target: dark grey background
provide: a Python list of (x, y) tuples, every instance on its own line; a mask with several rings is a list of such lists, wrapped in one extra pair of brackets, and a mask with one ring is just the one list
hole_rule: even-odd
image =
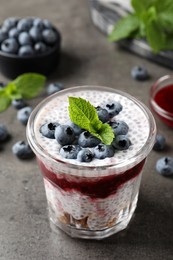
[[(0, 114), (0, 123), (6, 124), (13, 137), (4, 147), (4, 151), (0, 152), (0, 260), (7, 260), (93, 260), (97, 259), (112, 260), (149, 260), (173, 260), (173, 254), (173, 179), (163, 177), (156, 173), (155, 168), (156, 160), (165, 154), (173, 155), (173, 131), (165, 126), (156, 118), (159, 132), (166, 137), (168, 145), (166, 151), (159, 153), (152, 151), (148, 159), (143, 175), (138, 205), (134, 216), (127, 229), (107, 239), (100, 241), (89, 241), (74, 239), (59, 231), (57, 236), (51, 232), (48, 221), (46, 199), (41, 175), (35, 160), (27, 162), (20, 161), (12, 155), (11, 148), (13, 143), (25, 138), (25, 127), (16, 120), (16, 112), (11, 106), (7, 111)], [(62, 0), (36, 0), (25, 1), (17, 0), (9, 1), (1, 0), (0, 17), (1, 21), (10, 16), (36, 16), (48, 19), (58, 27), (62, 34), (62, 59), (58, 70), (52, 74), (48, 81), (60, 81), (67, 87), (78, 85), (94, 84), (107, 86), (120, 89), (133, 95), (149, 106), (149, 89), (153, 82), (161, 76), (172, 73), (172, 71), (114, 47), (93, 25), (90, 18), (88, 2), (79, 0), (66, 1)], [(151, 79), (145, 82), (138, 82), (133, 80), (130, 75), (131, 68), (136, 65), (145, 65), (151, 75)], [(45, 96), (43, 95), (29, 102), (33, 107)], [(0, 74), (0, 81), (9, 81)]]

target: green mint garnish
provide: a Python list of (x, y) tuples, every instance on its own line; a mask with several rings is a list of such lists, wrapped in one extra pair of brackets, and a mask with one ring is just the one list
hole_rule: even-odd
[(69, 106), (68, 108), (71, 121), (76, 124), (80, 127), (88, 131), (93, 135), (100, 139), (104, 144), (109, 145), (112, 143), (114, 136), (113, 130), (112, 130), (111, 126), (105, 123), (103, 123), (99, 120), (98, 115), (95, 108), (90, 102), (85, 100), (85, 99), (78, 97), (80, 98), (73, 97), (69, 97)]
[(36, 96), (40, 93), (43, 88), (45, 83), (46, 77), (40, 74), (34, 73), (26, 73), (19, 76), (14, 80), (7, 84), (7, 86), (3, 87), (0, 91), (0, 112), (5, 111), (10, 105), (12, 101), (11, 100), (24, 98), (25, 99), (30, 99)]
[(173, 0), (166, 0), (162, 1), (158, 0), (131, 0), (131, 4), (134, 10), (133, 13), (121, 18), (115, 25), (112, 32), (109, 36), (109, 40), (112, 42), (127, 38), (140, 39), (146, 39), (152, 50), (156, 53), (162, 50), (173, 50), (173, 43), (172, 39), (173, 35)]

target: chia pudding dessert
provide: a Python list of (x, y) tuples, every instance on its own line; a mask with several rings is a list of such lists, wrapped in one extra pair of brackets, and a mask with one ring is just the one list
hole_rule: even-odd
[(27, 125), (27, 134), (28, 142), (35, 153), (43, 176), (44, 183), (48, 205), (51, 228), (56, 231), (60, 228), (72, 237), (95, 239), (102, 239), (126, 228), (134, 212), (137, 202), (143, 167), (147, 157), (155, 142), (156, 128), (155, 122), (151, 113), (147, 107), (130, 95), (119, 90), (106, 87), (92, 86), (79, 86), (60, 91), (47, 98), (38, 105), (32, 112)]

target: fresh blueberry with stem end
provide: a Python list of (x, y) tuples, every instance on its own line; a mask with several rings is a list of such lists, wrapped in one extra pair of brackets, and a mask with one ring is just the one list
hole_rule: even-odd
[(17, 28), (12, 28), (9, 32), (8, 34), (10, 38), (18, 38), (19, 34), (19, 30), (18, 32)]
[(158, 151), (160, 151), (164, 149), (166, 144), (166, 140), (164, 136), (160, 134), (157, 134), (156, 137), (155, 143), (153, 147), (153, 150)]
[(21, 109), (17, 112), (17, 118), (22, 124), (26, 125), (28, 121), (30, 115), (32, 111), (32, 108), (29, 106), (27, 106)]
[(54, 30), (50, 29), (46, 29), (42, 31), (42, 35), (45, 43), (48, 44), (55, 44), (55, 41), (56, 43), (58, 37), (57, 34)]
[(43, 53), (47, 51), (47, 47), (43, 42), (39, 42), (34, 45), (34, 49), (37, 54), (39, 54)]
[(1, 28), (0, 29), (0, 43), (1, 43), (8, 38), (8, 33)]
[(10, 17), (6, 19), (5, 19), (3, 23), (3, 27), (5, 27), (8, 31), (12, 28), (15, 27), (18, 21), (18, 18), (14, 17)]
[(27, 105), (24, 99), (15, 99), (13, 100), (12, 101), (12, 106), (18, 110), (27, 106)]
[(59, 123), (55, 122), (51, 122), (43, 124), (40, 128), (40, 133), (44, 136), (51, 139), (55, 139), (55, 130), (58, 125), (59, 127)]
[(62, 146), (60, 150), (60, 155), (65, 158), (68, 159), (76, 159), (77, 157), (78, 152), (82, 149), (81, 148), (79, 145), (64, 145), (66, 146)]
[(18, 55), (23, 57), (24, 56), (32, 56), (34, 53), (34, 51), (31, 45), (26, 45), (22, 46), (19, 48)]
[(69, 120), (65, 123), (68, 125), (72, 128), (76, 136), (80, 135), (83, 130), (83, 129), (76, 124), (74, 123), (70, 120)]
[(40, 29), (36, 27), (33, 27), (29, 30), (29, 34), (34, 42), (39, 42), (43, 40), (42, 33)]
[(58, 82), (54, 82), (56, 83), (52, 83), (47, 86), (47, 94), (50, 95), (55, 93), (63, 89), (63, 87), (64, 87), (62, 83)]
[(94, 153), (89, 149), (87, 148), (83, 148), (85, 149), (80, 150), (77, 155), (77, 160), (81, 162), (90, 162), (92, 161), (94, 157)]
[(102, 144), (98, 144), (94, 149), (95, 157), (99, 159), (105, 159), (107, 157), (113, 157), (115, 152), (115, 148), (114, 150), (113, 146), (109, 145)]
[(136, 67), (132, 68), (131, 73), (132, 78), (134, 78), (136, 80), (143, 81), (148, 79), (149, 77), (149, 75), (147, 69), (143, 67), (139, 66), (134, 66)]
[(156, 163), (156, 169), (161, 175), (166, 176), (173, 176), (173, 158), (171, 157), (163, 157), (159, 159)]
[(20, 159), (30, 159), (34, 157), (34, 154), (30, 147), (28, 143), (24, 141), (19, 141), (12, 146), (12, 150), (13, 154), (17, 156)]
[(117, 135), (116, 137), (115, 135), (114, 141), (113, 139), (112, 145), (115, 149), (120, 150), (127, 150), (131, 144), (131, 142), (129, 138), (125, 135)]
[(2, 51), (7, 53), (16, 54), (18, 51), (19, 46), (16, 39), (14, 38), (9, 38), (5, 40), (4, 40), (1, 45), (1, 49)]
[(19, 32), (26, 31), (24, 32), (28, 32), (30, 28), (31, 28), (33, 23), (32, 21), (33, 20), (29, 18), (27, 19), (28, 18), (24, 18), (20, 20), (19, 20), (17, 24), (17, 28)]
[(55, 138), (59, 144), (65, 146), (63, 145), (68, 145), (73, 143), (75, 139), (75, 135), (73, 130), (70, 126), (66, 125), (60, 125), (56, 127), (55, 132)]
[(32, 44), (32, 40), (29, 34), (30, 33), (25, 32), (21, 32), (19, 35), (18, 40), (21, 46), (22, 45), (31, 45)]
[(9, 133), (5, 125), (0, 124), (0, 142), (2, 142), (6, 141), (9, 137)]
[(128, 133), (129, 127), (126, 122), (119, 120), (115, 120), (117, 121), (109, 121), (108, 123), (112, 128), (115, 135), (126, 135)]
[(100, 120), (101, 121), (104, 123), (108, 121), (109, 119), (109, 114), (107, 110), (99, 106), (97, 106), (96, 109), (98, 116), (98, 117)]
[(119, 103), (121, 102), (115, 101), (109, 101), (109, 103), (105, 104), (105, 107), (104, 108), (108, 111), (109, 115), (110, 118), (111, 116), (111, 118), (117, 115), (121, 112), (123, 108), (121, 104)]
[(79, 136), (78, 140), (78, 144), (82, 147), (94, 147), (96, 146), (101, 142), (100, 139), (99, 139), (87, 131), (82, 132)]

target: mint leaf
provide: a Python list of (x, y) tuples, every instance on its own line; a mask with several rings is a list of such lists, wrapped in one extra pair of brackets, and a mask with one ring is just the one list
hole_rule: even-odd
[(32, 73), (26, 73), (19, 76), (13, 81), (12, 82), (16, 87), (18, 93), (20, 93), (24, 99), (28, 99), (32, 98), (36, 96), (40, 93), (43, 88), (45, 83), (46, 77), (40, 74)]
[(99, 119), (96, 110), (92, 104), (84, 99), (83, 98), (69, 97), (69, 106), (68, 108), (71, 121), (76, 124), (80, 127), (88, 131), (93, 135), (100, 139), (104, 144), (111, 144), (113, 140), (114, 136), (114, 134), (112, 128), (107, 124), (103, 124)]
[(0, 112), (2, 112), (6, 110), (10, 105), (11, 104), (11, 100), (6, 93), (6, 92), (4, 89), (0, 91)]
[(15, 84), (11, 82), (4, 88), (4, 90), (6, 93), (6, 94), (11, 100), (23, 98), (21, 97), (23, 96), (19, 93), (18, 92)]
[(109, 41), (114, 42), (112, 41), (117, 41), (125, 38), (129, 38), (134, 32), (139, 30), (140, 24), (138, 17), (133, 14), (130, 14), (125, 17), (119, 20), (114, 27), (111, 33), (108, 37)]
[[(135, 11), (136, 15), (140, 17), (143, 12), (144, 12), (149, 8), (155, 4), (156, 0), (139, 0), (141, 1), (137, 0), (131, 0), (131, 4)], [(167, 0), (163, 0), (165, 1)]]

